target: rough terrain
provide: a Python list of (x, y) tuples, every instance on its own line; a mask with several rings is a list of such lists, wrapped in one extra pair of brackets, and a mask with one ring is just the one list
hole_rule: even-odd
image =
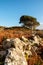
[[(23, 27), (11, 27), (11, 28), (4, 28), (4, 27), (0, 27), (0, 58), (1, 60), (0, 60), (0, 65), (3, 65), (4, 64), (4, 65), (17, 65), (18, 64), (19, 65), (19, 60), (20, 60), (20, 58), (21, 58), (21, 62), (20, 62), (20, 65), (25, 65), (26, 64), (26, 65), (43, 65), (43, 30), (36, 30), (34, 31), (35, 35), (34, 34), (32, 35), (32, 30), (30, 30), (26, 28), (23, 28)], [(18, 57), (18, 62), (15, 57), (17, 56)], [(8, 61), (7, 59), (9, 59), (8, 57), (10, 56), (10, 60)], [(11, 59), (13, 59), (11, 63)], [(20, 53), (16, 52), (19, 51)], [(10, 61), (10, 64), (9, 64), (9, 61)], [(14, 57), (14, 59), (12, 57)], [(15, 56), (16, 53), (16, 56)], [(21, 54), (21, 57), (20, 57)], [(6, 64), (7, 61), (7, 64)], [(11, 54), (9, 55), (9, 54)], [(22, 59), (22, 58), (24, 58)], [(23, 61), (25, 61), (23, 62)], [(14, 51), (15, 51), (15, 52)], [(13, 54), (12, 54), (13, 53)], [(15, 60), (14, 60), (15, 59)], [(22, 63), (21, 62), (22, 62)]]

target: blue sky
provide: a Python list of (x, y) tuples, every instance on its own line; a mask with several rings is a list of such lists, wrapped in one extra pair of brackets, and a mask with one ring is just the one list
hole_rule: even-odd
[(19, 22), (20, 16), (25, 15), (29, 15), (37, 18), (37, 19), (42, 25), (43, 21), (43, 0), (0, 0), (0, 25), (3, 26), (18, 26), (19, 24)]

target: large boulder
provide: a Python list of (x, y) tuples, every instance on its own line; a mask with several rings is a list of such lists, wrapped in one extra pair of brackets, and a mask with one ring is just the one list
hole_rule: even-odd
[(25, 43), (18, 38), (14, 38), (16, 39), (8, 39), (4, 40), (2, 44), (3, 44), (3, 49), (8, 49), (12, 47), (16, 48), (20, 48), (18, 49), (23, 50), (23, 44)]
[(11, 44), (14, 43), (10, 40), (12, 39), (7, 39), (5, 40), (4, 40), (2, 44), (3, 44), (3, 49), (7, 49), (11, 47)]
[(18, 50), (17, 50), (14, 48), (10, 48), (9, 50), (8, 48), (8, 53), (6, 57), (4, 65), (27, 65), (27, 62), (23, 52), (19, 53)]
[(0, 51), (0, 58), (1, 58), (5, 57), (7, 52), (3, 50), (4, 51)]
[(12, 46), (15, 47), (15, 48), (20, 50), (23, 51), (23, 48), (24, 42), (19, 39), (20, 38), (17, 38), (13, 39), (13, 41)]
[[(33, 37), (33, 40), (31, 40), (31, 37), (29, 41), (27, 38), (24, 37), (23, 35), (21, 39), (18, 38), (15, 38), (15, 39), (13, 38), (13, 39), (7, 39), (5, 41), (3, 41), (3, 47), (4, 49), (8, 50), (6, 51), (7, 52), (7, 55), (6, 56), (4, 65), (27, 65), (27, 61), (26, 60), (28, 60), (28, 58), (33, 56), (37, 56), (37, 53), (36, 52), (38, 50), (39, 47), (40, 40), (38, 36), (35, 36)], [(30, 41), (31, 40), (31, 41)], [(31, 42), (32, 41), (32, 42)], [(8, 51), (8, 52), (7, 51)]]

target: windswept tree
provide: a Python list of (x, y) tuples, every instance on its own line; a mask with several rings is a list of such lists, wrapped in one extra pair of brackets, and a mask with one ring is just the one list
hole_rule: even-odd
[(33, 30), (34, 29), (41, 24), (37, 21), (37, 19), (31, 16), (28, 16), (24, 15), (20, 17), (20, 22), (18, 22), (24, 24), (22, 25)]

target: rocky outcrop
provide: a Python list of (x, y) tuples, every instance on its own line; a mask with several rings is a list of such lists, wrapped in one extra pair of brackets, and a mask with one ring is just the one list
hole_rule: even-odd
[(9, 50), (8, 48), (8, 53), (6, 57), (4, 65), (27, 65), (27, 62), (23, 52), (21, 52), (21, 51), (14, 48), (10, 48)]
[[(4, 55), (5, 57), (4, 65), (28, 65), (27, 60), (29, 62), (29, 65), (33, 65), (33, 62), (34, 62), (34, 65), (37, 59), (37, 57), (39, 53), (39, 56), (41, 51), (40, 51), (40, 49), (43, 46), (41, 45), (41, 38), (38, 36), (37, 35), (32, 36), (32, 39), (30, 38), (30, 39), (28, 39), (23, 36), (22, 36), (22, 38), (11, 38), (11, 39), (7, 39), (3, 41), (3, 48), (5, 50), (6, 53)], [(31, 60), (31, 64), (30, 64), (30, 60)], [(31, 58), (31, 59), (30, 58)], [(33, 59), (32, 58), (33, 58)]]

